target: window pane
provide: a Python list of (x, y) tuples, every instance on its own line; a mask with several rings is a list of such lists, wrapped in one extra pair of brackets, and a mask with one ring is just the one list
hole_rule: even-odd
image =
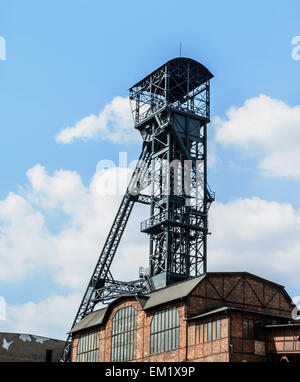
[(113, 319), (112, 341), (111, 358), (112, 361), (126, 361), (131, 360), (135, 358), (136, 344), (137, 311), (133, 307), (128, 307), (119, 310)]
[(179, 348), (179, 343), (180, 333), (180, 329), (179, 325), (176, 329), (176, 339), (175, 348)]
[(221, 322), (222, 321), (218, 320), (216, 322), (216, 338), (219, 339), (221, 338)]
[(249, 321), (248, 319), (248, 338), (253, 339), (254, 335), (254, 322), (251, 318)]
[(159, 326), (158, 330), (164, 330), (165, 325), (164, 324), (164, 320), (165, 316), (161, 313), (163, 312), (160, 312), (159, 317)]
[(179, 347), (179, 321), (178, 312), (176, 307), (163, 310), (155, 313), (152, 319), (151, 326), (150, 354), (155, 354), (177, 348)]
[(217, 336), (216, 333), (217, 329), (216, 331), (216, 321), (213, 321), (212, 324), (212, 339), (215, 340)]
[(203, 326), (204, 338), (204, 342), (207, 342), (207, 324), (204, 324)]
[(248, 338), (248, 320), (244, 319), (242, 321), (242, 328), (243, 336), (244, 338)]
[(99, 347), (99, 340), (98, 333), (96, 332), (89, 332), (91, 333), (86, 333), (82, 334), (80, 338), (78, 343), (77, 354), (77, 361), (80, 362), (93, 362), (98, 361)]
[(212, 339), (212, 324), (210, 321), (207, 325), (207, 341), (211, 341)]

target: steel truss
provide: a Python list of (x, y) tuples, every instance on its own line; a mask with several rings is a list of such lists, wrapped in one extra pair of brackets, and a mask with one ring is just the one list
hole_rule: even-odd
[[(144, 294), (154, 289), (179, 281), (202, 274), (206, 272), (208, 222), (207, 218), (210, 205), (214, 199), (214, 194), (209, 188), (207, 182), (207, 125), (210, 119), (209, 82), (213, 76), (203, 65), (191, 59), (177, 58), (165, 64), (130, 89), (130, 100), (135, 126), (140, 132), (143, 139), (143, 149), (106, 241), (75, 318), (72, 327), (93, 310), (97, 303), (110, 300), (125, 295)], [(110, 267), (135, 202), (150, 204), (150, 218), (141, 223), (141, 231), (147, 233), (150, 237), (149, 269), (144, 276), (137, 280), (128, 282), (116, 281), (110, 273)], [(66, 362), (69, 358), (73, 338), (69, 333), (61, 359)], [(141, 193), (147, 189), (148, 194)]]
[(190, 59), (180, 58), (170, 61), (145, 78), (130, 89), (131, 106), (135, 122), (135, 127), (140, 130), (142, 137), (150, 137), (151, 151), (151, 209), (150, 218), (141, 223), (141, 231), (150, 234), (150, 255), (149, 274), (153, 288), (165, 286), (170, 283), (186, 279), (206, 272), (208, 222), (207, 218), (210, 205), (214, 199), (214, 194), (209, 188), (207, 182), (207, 125), (210, 119), (210, 89), (209, 82), (213, 75), (204, 66)]
[[(149, 196), (141, 194), (140, 191), (147, 187), (148, 183), (144, 183), (149, 164), (151, 158), (147, 148), (147, 143), (144, 143), (142, 152), (133, 173), (127, 190), (123, 198), (116, 216), (99, 258), (77, 313), (72, 326), (73, 327), (88, 314), (92, 312), (96, 304), (123, 295), (141, 293), (145, 293), (150, 290), (146, 279), (128, 282), (115, 281), (110, 272), (110, 267), (116, 251), (124, 231), (134, 204), (136, 201), (145, 204), (150, 204)], [(66, 341), (60, 361), (64, 362), (69, 360), (72, 343), (72, 335), (69, 334)]]

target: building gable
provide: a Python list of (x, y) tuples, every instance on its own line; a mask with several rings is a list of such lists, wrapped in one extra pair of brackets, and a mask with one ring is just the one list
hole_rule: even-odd
[(188, 297), (187, 310), (188, 308), (188, 315), (192, 315), (223, 306), (231, 306), (260, 311), (268, 312), (271, 314), (278, 314), (286, 317), (290, 316), (293, 306), (292, 302), (284, 287), (280, 285), (246, 272), (233, 272), (225, 273), (207, 273), (205, 278), (195, 287)]

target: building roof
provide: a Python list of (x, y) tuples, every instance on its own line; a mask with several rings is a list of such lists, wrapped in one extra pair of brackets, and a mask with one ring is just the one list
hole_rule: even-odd
[(41, 362), (46, 361), (49, 356), (48, 361), (58, 361), (63, 349), (65, 341), (42, 336), (24, 333), (20, 333), (0, 332), (0, 362)]
[(45, 342), (52, 341), (65, 342), (64, 340), (41, 336), (39, 335), (25, 333), (7, 332), (0, 332), (0, 338), (7, 336), (9, 336), (15, 341), (19, 340), (25, 343), (28, 342), (43, 344)]
[(263, 327), (267, 328), (272, 328), (283, 327), (287, 328), (292, 327), (300, 326), (300, 322), (288, 322), (290, 323), (282, 324), (266, 325)]
[(226, 306), (224, 306), (219, 308), (207, 311), (203, 313), (192, 316), (186, 319), (187, 321), (191, 321), (194, 320), (208, 316), (219, 313), (224, 312), (225, 312), (230, 308)]
[(69, 333), (72, 333), (95, 326), (100, 325), (103, 321), (107, 308), (107, 307), (100, 309), (93, 312), (84, 317), (81, 321), (72, 328)]
[[(188, 296), (198, 284), (208, 276), (241, 276), (246, 275), (263, 281), (269, 284), (281, 288), (290, 301), (291, 299), (283, 286), (250, 273), (246, 272), (209, 272), (204, 275), (196, 277), (168, 286), (145, 295), (133, 295), (121, 296), (113, 301), (106, 307), (89, 314), (71, 329), (70, 333), (77, 332), (94, 326), (101, 325), (104, 321), (110, 310), (116, 303), (125, 298), (135, 298), (139, 303), (143, 310), (151, 309), (162, 304), (184, 298)], [(245, 311), (247, 309), (223, 306), (217, 309), (199, 314), (195, 316), (188, 319), (196, 319), (230, 309), (231, 310), (241, 310)], [(271, 316), (273, 314), (247, 310), (249, 312), (259, 313)]]
[(150, 297), (142, 295), (138, 295), (137, 294), (136, 299), (142, 308), (144, 308), (145, 305), (149, 298)]
[[(168, 61), (164, 64), (162, 65), (144, 78), (131, 87), (130, 90), (134, 88), (135, 87), (139, 86), (145, 81), (146, 81), (152, 76), (156, 73), (160, 71), (163, 67), (168, 66), (179, 63), (188, 64), (190, 64), (192, 68), (194, 68), (200, 72), (201, 72), (202, 78), (200, 82), (203, 82), (212, 78), (213, 78), (213, 74), (203, 65), (197, 61), (190, 58), (184, 57), (178, 57)], [(169, 85), (172, 87), (172, 84)]]
[(205, 275), (193, 278), (184, 282), (180, 282), (172, 285), (150, 293), (147, 295), (148, 299), (145, 304), (143, 308), (145, 310), (167, 302), (173, 301), (185, 297), (204, 279)]
[(277, 315), (272, 313), (254, 310), (244, 308), (229, 306), (224, 306), (219, 308), (207, 311), (197, 315), (193, 316), (190, 317), (185, 320), (190, 321), (202, 318), (216, 314), (229, 311), (241, 311), (247, 313), (254, 313), (260, 315), (268, 316), (272, 317), (276, 317), (284, 319), (287, 318), (291, 318), (288, 316)]
[(72, 328), (69, 333), (77, 332), (94, 326), (101, 325), (105, 318), (108, 308), (112, 307), (115, 303), (122, 299), (127, 298), (136, 298), (136, 299), (144, 310), (146, 310), (165, 303), (171, 301), (186, 297), (199, 283), (205, 276), (205, 275), (193, 278), (184, 282), (177, 283), (172, 285), (150, 293), (146, 295), (140, 295), (134, 296), (132, 295), (122, 296), (113, 301), (109, 306), (93, 312), (84, 317), (81, 321)]
[(262, 281), (273, 286), (275, 286), (279, 287), (283, 289), (285, 288), (284, 286), (273, 281), (266, 279), (262, 277), (246, 271), (227, 271), (222, 272), (207, 272), (206, 275), (211, 276), (221, 276), (219, 275), (228, 276), (241, 276), (245, 275), (252, 278), (261, 280)]

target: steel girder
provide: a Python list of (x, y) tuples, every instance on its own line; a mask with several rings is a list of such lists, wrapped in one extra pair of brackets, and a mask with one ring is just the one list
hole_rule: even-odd
[[(207, 152), (206, 143), (207, 125), (210, 118), (209, 81), (213, 76), (204, 66), (193, 60), (184, 58), (177, 58), (166, 63), (130, 89), (131, 106), (135, 127), (140, 131), (143, 141), (143, 149), (106, 241), (81, 303), (73, 323), (72, 328), (83, 318), (92, 311), (97, 303), (111, 300), (120, 296), (145, 294), (154, 288), (153, 279), (164, 273), (166, 284), (186, 279), (206, 272), (206, 239), (208, 232), (208, 210), (215, 196), (207, 184)], [(150, 205), (150, 218), (141, 224), (141, 231), (150, 234), (149, 268), (145, 277), (129, 282), (116, 281), (111, 274), (110, 267), (135, 202), (139, 202)], [(69, 334), (60, 360), (65, 362), (69, 359), (73, 336)], [(150, 185), (150, 195), (140, 193)]]
[(207, 266), (207, 257), (208, 211), (214, 196), (207, 183), (207, 125), (210, 119), (210, 88), (209, 81), (212, 77), (211, 73), (200, 64), (192, 60), (184, 58), (178, 58), (168, 62), (135, 85), (130, 90), (131, 107), (136, 128), (141, 132), (142, 137), (148, 136), (148, 141), (151, 146), (151, 194), (152, 198), (150, 218), (141, 223), (141, 231), (150, 235), (149, 273), (150, 279), (165, 273), (165, 285), (205, 273)]
[[(145, 181), (147, 178), (146, 174), (149, 164), (151, 158), (148, 150), (147, 143), (144, 143), (142, 152), (132, 175), (129, 185), (121, 203), (118, 211), (108, 236), (85, 293), (78, 310), (73, 323), (72, 328), (83, 318), (88, 314), (92, 312), (96, 304), (121, 295), (128, 294), (144, 293), (149, 290), (147, 282), (143, 279), (132, 282), (122, 282), (114, 280), (110, 272), (110, 267), (132, 210), (134, 203), (139, 202), (145, 204), (150, 204), (149, 196), (139, 193), (148, 185)], [(69, 334), (66, 341), (60, 361), (64, 362), (69, 360), (72, 342), (72, 335)]]
[[(214, 197), (207, 186), (206, 175), (206, 123), (201, 120), (169, 110), (167, 119), (168, 123), (161, 127), (157, 126), (159, 118), (153, 119), (153, 129), (156, 133), (152, 140), (151, 182), (152, 188), (151, 192), (152, 198), (150, 218), (141, 223), (141, 231), (150, 234), (150, 278), (166, 272), (166, 284), (202, 274), (206, 272), (206, 237), (208, 233), (207, 215), (210, 204)], [(197, 136), (193, 136), (192, 123), (197, 131)]]

